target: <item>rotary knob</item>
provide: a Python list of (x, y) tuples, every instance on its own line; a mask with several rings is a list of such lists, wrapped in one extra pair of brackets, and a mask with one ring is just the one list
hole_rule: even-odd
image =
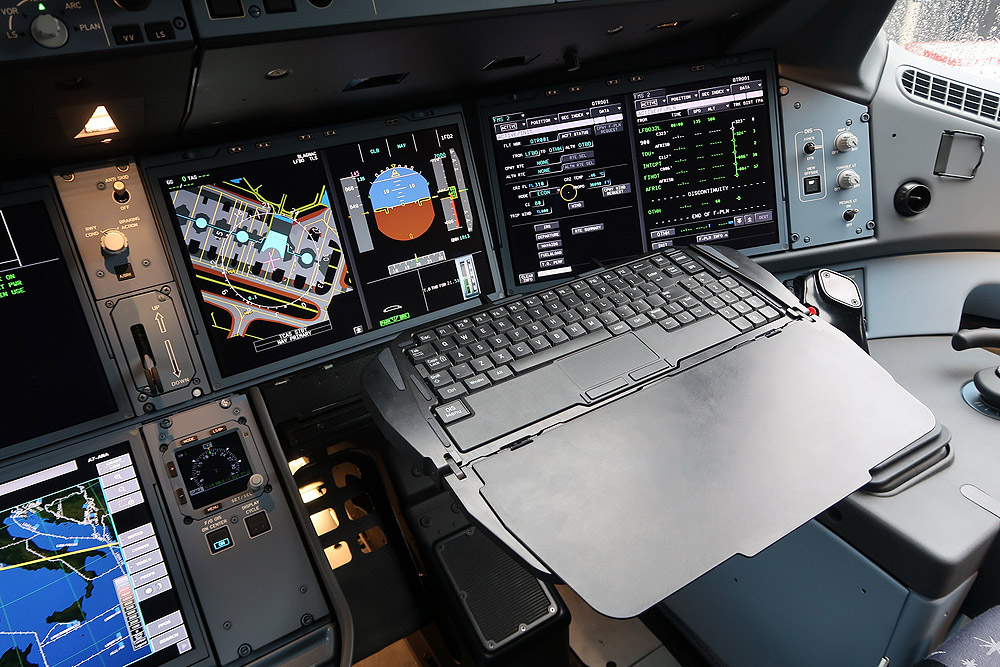
[(125, 234), (118, 230), (108, 230), (101, 235), (101, 245), (102, 253), (106, 256), (112, 256), (124, 254), (128, 251), (128, 240)]
[(839, 173), (837, 177), (837, 182), (839, 187), (844, 189), (856, 187), (860, 185), (861, 179), (859, 175), (855, 170), (848, 169)]
[(253, 473), (248, 482), (248, 486), (250, 490), (255, 491), (260, 490), (264, 486), (265, 480), (264, 476), (259, 473)]
[(30, 25), (30, 32), (33, 39), (40, 45), (47, 48), (54, 49), (62, 47), (68, 40), (68, 31), (66, 25), (58, 18), (49, 14), (41, 14), (34, 19)]
[(850, 132), (842, 132), (835, 138), (835, 145), (838, 151), (843, 152), (849, 151), (857, 148), (859, 144), (857, 136)]

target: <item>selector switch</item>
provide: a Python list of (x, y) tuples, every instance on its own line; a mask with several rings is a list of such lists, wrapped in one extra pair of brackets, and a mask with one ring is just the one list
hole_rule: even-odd
[(248, 488), (252, 491), (256, 491), (261, 489), (264, 485), (265, 480), (263, 476), (259, 473), (253, 473), (249, 479), (248, 484)]
[(838, 151), (843, 152), (849, 151), (857, 148), (859, 144), (857, 136), (850, 132), (842, 132), (835, 138), (835, 145)]
[(124, 254), (128, 252), (128, 240), (125, 234), (118, 230), (106, 230), (101, 237), (101, 249), (103, 254), (108, 257)]
[(57, 17), (47, 14), (41, 14), (32, 21), (30, 27), (31, 36), (41, 46), (52, 49), (60, 48), (66, 44), (68, 40), (68, 30), (65, 24)]
[(862, 182), (860, 176), (855, 170), (850, 169), (839, 172), (837, 179), (838, 186), (844, 189), (856, 187)]

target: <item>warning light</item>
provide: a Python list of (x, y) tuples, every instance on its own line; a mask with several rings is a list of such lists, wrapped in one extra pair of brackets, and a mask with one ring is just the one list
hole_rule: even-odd
[(97, 106), (84, 128), (73, 138), (77, 139), (118, 133), (119, 131), (115, 123), (104, 105)]

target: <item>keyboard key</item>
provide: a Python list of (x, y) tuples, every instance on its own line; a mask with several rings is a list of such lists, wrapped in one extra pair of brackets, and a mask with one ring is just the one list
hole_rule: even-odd
[(506, 334), (510, 341), (515, 343), (527, 340), (529, 337), (524, 328), (519, 327), (514, 329)]
[(433, 388), (444, 386), (453, 382), (453, 378), (447, 370), (443, 370), (438, 372), (429, 374), (426, 378)]
[(558, 315), (555, 315), (544, 318), (542, 321), (543, 324), (551, 330), (559, 329), (565, 325), (565, 322)]
[(732, 321), (732, 323), (743, 332), (747, 331), (753, 328), (753, 326), (745, 317), (739, 317)]
[(506, 336), (501, 334), (502, 335), (491, 336), (487, 341), (491, 347), (495, 350), (505, 348), (510, 345), (510, 340)]
[(464, 385), (456, 383), (436, 388), (436, 392), (441, 399), (448, 401), (458, 398), (467, 394), (469, 392)]
[(718, 297), (714, 296), (705, 299), (705, 304), (714, 310), (718, 310), (724, 307), (727, 307), (725, 302)]
[(540, 335), (529, 339), (528, 343), (536, 352), (551, 347), (551, 343), (543, 336)]
[(515, 328), (515, 326), (510, 319), (505, 318), (501, 318), (494, 321), (493, 326), (496, 332), (501, 333), (509, 331)]
[(466, 347), (466, 350), (476, 357), (479, 357), (487, 354), (492, 351), (491, 346), (484, 342), (480, 341)]
[(726, 306), (718, 310), (718, 313), (724, 317), (728, 320), (733, 320), (740, 317), (739, 313), (731, 307)]
[(732, 292), (742, 299), (745, 299), (753, 296), (749, 290), (741, 286), (732, 289)]
[(567, 324), (580, 321), (582, 319), (581, 315), (574, 310), (568, 310), (559, 315), (563, 320)]
[(511, 315), (518, 313), (523, 313), (526, 309), (523, 303), (519, 301), (509, 303), (505, 305)]
[(466, 330), (457, 333), (453, 337), (460, 347), (461, 346), (468, 345), (474, 343), (477, 339), (473, 332)]
[(610, 311), (608, 312), (603, 312), (597, 317), (603, 324), (608, 325), (614, 324), (616, 322), (620, 320), (615, 313)]
[(611, 310), (616, 305), (606, 298), (601, 298), (591, 304), (594, 306), (601, 312)]
[(475, 374), (469, 363), (459, 363), (448, 370), (455, 380), (461, 380)]
[(458, 344), (451, 337), (447, 337), (436, 340), (432, 343), (433, 347), (439, 352), (443, 353), (457, 348)]
[(465, 362), (473, 358), (472, 354), (466, 350), (459, 348), (459, 349), (448, 351), (448, 356), (454, 364)]
[(574, 288), (570, 285), (563, 285), (556, 288), (555, 291), (560, 298), (564, 298), (568, 296), (573, 295)]
[(523, 326), (533, 321), (531, 317), (525, 312), (518, 312), (511, 317), (512, 322), (518, 326)]
[(517, 359), (527, 356), (533, 353), (533, 350), (527, 342), (522, 342), (512, 345), (509, 349), (510, 353)]
[(567, 306), (561, 301), (554, 301), (546, 304), (546, 309), (551, 313), (559, 313), (563, 312), (567, 310)]
[(607, 327), (607, 330), (614, 335), (619, 335), (630, 332), (632, 330), (629, 324), (623, 321), (619, 321), (612, 324)]
[(708, 273), (703, 271), (694, 275), (694, 278), (703, 285), (707, 285), (707, 284), (715, 281), (715, 277)]
[(719, 298), (720, 298), (730, 305), (740, 300), (734, 293), (727, 291), (719, 294)]
[(569, 341), (570, 337), (565, 332), (560, 329), (549, 332), (546, 336), (553, 345), (558, 345)]
[(524, 305), (528, 308), (537, 307), (542, 305), (541, 299), (537, 296), (531, 296), (524, 299)]
[(494, 365), (491, 359), (487, 357), (479, 357), (468, 363), (475, 373), (481, 373), (493, 368)]
[(700, 319), (707, 317), (713, 313), (706, 305), (700, 304), (691, 309), (689, 312), (697, 318)]
[(654, 308), (661, 307), (665, 305), (666, 301), (663, 297), (658, 294), (652, 295), (646, 297), (645, 301), (650, 304)]
[(544, 324), (540, 322), (533, 322), (524, 327), (527, 334), (532, 337), (541, 335), (547, 332), (548, 328)]
[(693, 295), (703, 300), (710, 297), (714, 294), (704, 286), (696, 288), (691, 291)]
[(626, 322), (634, 329), (638, 329), (650, 325), (652, 322), (645, 314), (639, 314), (635, 316), (627, 319)]
[(770, 306), (766, 306), (758, 311), (769, 321), (773, 321), (780, 318), (781, 316), (777, 310)]
[(615, 306), (619, 306), (628, 304), (631, 300), (623, 294), (613, 294), (608, 296), (608, 300)]
[(567, 326), (564, 330), (570, 338), (577, 338), (586, 334), (588, 330), (580, 323), (572, 323)]
[(580, 324), (590, 332), (597, 331), (595, 330), (603, 329), (603, 325), (601, 321), (594, 317), (590, 317), (581, 321)]
[(471, 411), (463, 401), (460, 399), (442, 405), (435, 408), (437, 414), (442, 423), (449, 424), (471, 415)]
[(579, 307), (575, 310), (584, 318), (596, 316), (600, 311), (595, 305), (591, 304), (586, 304)]
[(678, 303), (669, 303), (664, 306), (664, 310), (671, 315), (676, 315), (682, 312), (684, 312), (684, 308)]
[(506, 307), (500, 306), (495, 308), (494, 308), (489, 311), (490, 316), (495, 320), (506, 317), (509, 313)]
[(643, 299), (641, 299), (632, 304), (632, 308), (638, 313), (644, 313), (652, 309), (652, 306)]
[(753, 310), (746, 302), (738, 301), (731, 305), (736, 310), (743, 315), (745, 315)]
[(426, 358), (423, 362), (428, 371), (433, 373), (446, 368), (451, 365), (451, 361), (446, 356), (440, 355), (442, 356), (435, 356)]
[(660, 321), (668, 316), (666, 312), (661, 308), (654, 308), (646, 313), (647, 317), (654, 321)]
[(764, 316), (757, 312), (750, 312), (745, 315), (746, 319), (750, 321), (754, 326), (760, 326), (766, 323), (768, 321)]
[(433, 331), (424, 331), (422, 332), (416, 333), (413, 335), (414, 341), (420, 344), (428, 343), (437, 337)]
[(481, 325), (489, 323), (491, 319), (487, 313), (478, 313), (470, 317), (475, 325)]
[(667, 331), (671, 331), (680, 327), (680, 323), (673, 317), (669, 317), (659, 322), (660, 326)]
[(694, 297), (689, 295), (678, 300), (678, 303), (687, 309), (691, 309), (702, 304)]
[(704, 286), (715, 294), (720, 294), (726, 291), (726, 286), (719, 282), (710, 282)]
[(407, 350), (407, 354), (412, 362), (416, 363), (429, 357), (438, 355), (434, 349), (429, 343), (426, 343)]
[(574, 308), (583, 304), (583, 300), (575, 295), (562, 297), (561, 301), (567, 309)]
[(474, 391), (488, 387), (492, 384), (486, 374), (478, 374), (464, 380), (464, 384), (469, 391)]
[(475, 326), (473, 330), (480, 339), (487, 338), (496, 334), (497, 333), (491, 325), (487, 324)]
[(450, 336), (456, 333), (455, 329), (451, 324), (447, 324), (436, 328), (435, 331), (438, 337), (444, 338), (442, 337)]
[(732, 289), (741, 286), (734, 278), (727, 276), (720, 280), (721, 284), (730, 289)]
[(554, 290), (548, 290), (538, 295), (544, 304), (558, 300), (559, 296)]
[(514, 356), (506, 349), (499, 349), (489, 355), (489, 357), (495, 364), (499, 365), (508, 363), (514, 360)]
[(753, 296), (745, 300), (752, 308), (757, 309), (761, 309), (767, 305), (763, 300), (756, 296)]
[(458, 332), (462, 332), (472, 328), (474, 324), (471, 319), (467, 318), (463, 318), (453, 323), (453, 325)]
[(695, 317), (689, 312), (681, 312), (676, 315), (675, 318), (681, 325), (687, 324), (695, 320)]
[(631, 308), (632, 307), (625, 305), (627, 306), (620, 306), (616, 308), (612, 311), (620, 319), (627, 319), (636, 315), (636, 311)]
[(487, 373), (488, 377), (494, 382), (499, 382), (514, 376), (514, 372), (508, 366), (504, 365), (490, 370)]
[(527, 312), (534, 320), (539, 320), (549, 315), (548, 309), (543, 306), (537, 306), (533, 307), (530, 307)]

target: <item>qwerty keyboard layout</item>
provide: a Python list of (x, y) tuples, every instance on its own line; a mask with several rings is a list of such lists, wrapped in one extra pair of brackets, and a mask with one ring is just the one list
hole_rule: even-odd
[(705, 318), (722, 317), (735, 327), (734, 336), (780, 318), (781, 314), (773, 304), (760, 297), (723, 269), (680, 251), (671, 251), (639, 260), (416, 333), (406, 354), (443, 403), (489, 387), (526, 371), (617, 335), (656, 325), (670, 333)]

